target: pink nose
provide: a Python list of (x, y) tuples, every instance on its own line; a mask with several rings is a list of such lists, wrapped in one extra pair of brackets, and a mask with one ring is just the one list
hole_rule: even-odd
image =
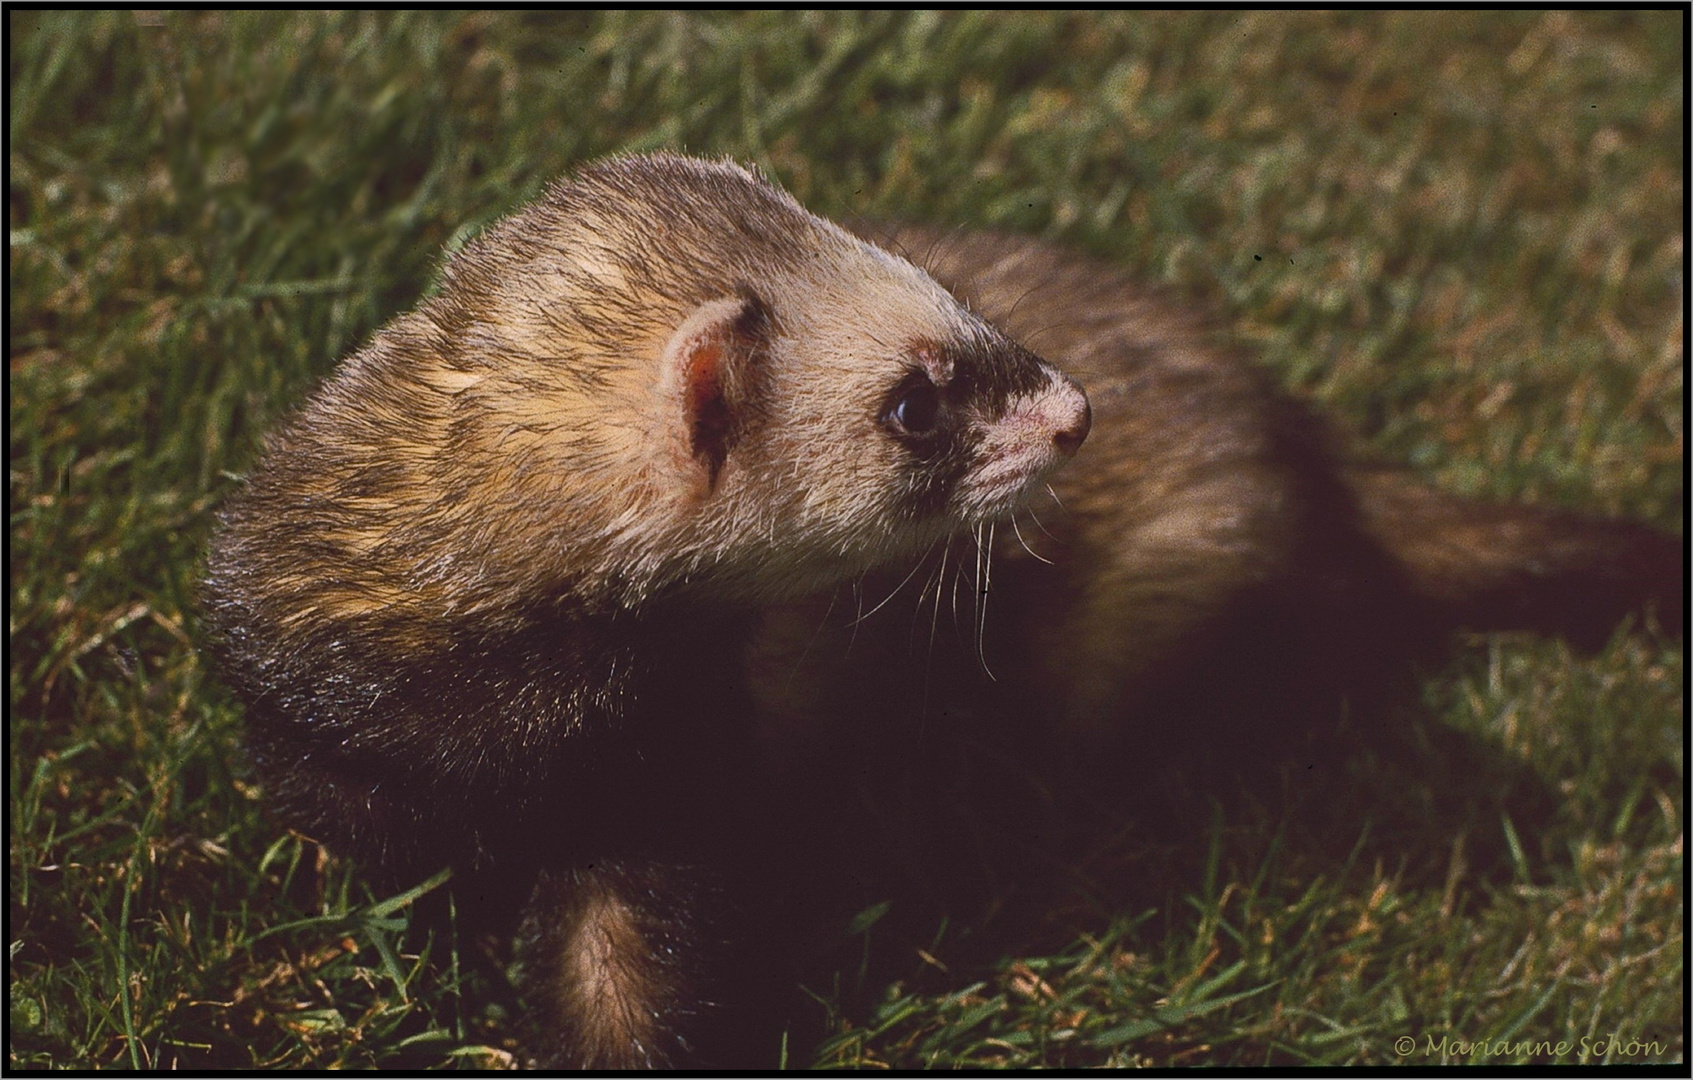
[(1077, 392), (1080, 399), (1080, 407), (1074, 414), (1069, 424), (1054, 432), (1053, 441), (1057, 450), (1066, 457), (1074, 455), (1085, 440), (1091, 428), (1091, 406), (1078, 387)]
[(1091, 407), (1085, 392), (1075, 380), (1049, 367), (1050, 386), (1044, 411), (1046, 418), (1052, 425), (1052, 439), (1055, 450), (1065, 457), (1074, 455), (1086, 438), (1091, 428)]

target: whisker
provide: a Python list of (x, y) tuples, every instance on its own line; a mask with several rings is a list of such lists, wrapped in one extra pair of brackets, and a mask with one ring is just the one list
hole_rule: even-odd
[(930, 632), (924, 662), (916, 745), (922, 746), (926, 738), (928, 713), (935, 656), (935, 640), (938, 628), (941, 592), (944, 585), (951, 548), (950, 537), (948, 542), (941, 550), (941, 557), (934, 576), (935, 598), (931, 618)]
[(829, 604), (813, 631), (806, 645), (788, 673), (785, 689), (791, 689), (804, 663), (827, 626), (829, 618), (839, 597), (839, 587), (831, 591)]
[(864, 575), (861, 575), (853, 580), (852, 585), (855, 606), (857, 614), (851, 621), (852, 631), (847, 646), (846, 652), (849, 657), (854, 647), (859, 627), (863, 619), (863, 597)]
[[(1019, 334), (1019, 340), (1027, 347), (1039, 351), (1035, 344), (1038, 339), (1050, 331), (1068, 329), (1082, 329), (1088, 327), (1088, 321), (1084, 318), (1069, 320), (1060, 320), (1046, 323)], [(1032, 288), (1022, 295), (1027, 296), (1036, 289)], [(1021, 304), (1022, 297), (1016, 303)], [(1008, 318), (997, 321), (1008, 321)]]
[(940, 560), (919, 598), (918, 608), (914, 613), (912, 628), (913, 637), (908, 643), (914, 645), (917, 626), (917, 618), (920, 614), (924, 599), (933, 591), (933, 602), (927, 656), (933, 657), (935, 636), (938, 625), (938, 620), (951, 546), (949, 542), (942, 547)]
[(964, 576), (962, 566), (953, 574), (951, 602), (951, 611), (953, 628), (956, 636), (960, 630), (959, 617), (959, 588)]
[(1021, 293), (1006, 312), (1002, 320), (1008, 322), (1013, 318), (1025, 299), (1045, 287), (1045, 283), (1035, 283)]
[(1015, 517), (1010, 522), (1017, 540), (1024, 551), (1037, 560), (1048, 565), (1054, 565), (1053, 561), (1046, 558), (1034, 551), (1022, 536)]
[(1040, 530), (1043, 533), (1055, 542), (1062, 544), (1063, 542), (1048, 530), (1040, 520), (1032, 508), (1025, 508), (1031, 519)]
[(985, 659), (985, 630), (988, 594), (991, 588), (991, 557), (995, 531), (995, 525), (991, 522), (986, 525), (987, 539), (984, 545), (981, 535), (981, 525), (977, 530), (977, 600), (975, 626), (975, 642), (978, 661), (990, 681), (997, 681)]
[[(854, 621), (855, 626), (874, 615), (891, 601), (909, 582), (926, 563), (929, 554), (927, 551), (923, 557), (916, 562), (905, 577), (886, 597), (868, 612), (862, 612)], [(929, 552), (933, 551), (932, 544)]]

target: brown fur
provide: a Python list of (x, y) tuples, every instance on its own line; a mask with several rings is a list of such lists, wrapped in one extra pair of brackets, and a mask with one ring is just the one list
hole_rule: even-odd
[[(1679, 619), (1680, 543), (1641, 526), (1451, 500), (1401, 476), (1341, 464), (1324, 430), (1186, 312), (1138, 291), (1114, 270), (1029, 240), (905, 230), (884, 240), (956, 289), (976, 318), (919, 270), (813, 217), (775, 188), (733, 167), (661, 155), (597, 165), (489, 231), (448, 262), (438, 294), (387, 326), (273, 436), (213, 542), (204, 601), (225, 675), (247, 701), (251, 748), (271, 803), (293, 824), (402, 878), (447, 861), (470, 890), (525, 897), (522, 935), (541, 1064), (590, 1067), (769, 1061), (774, 1042), (734, 1043), (730, 1015), (745, 986), (734, 971), (759, 949), (769, 850), (779, 846), (764, 764), (795, 756), (830, 722), (924, 721), (956, 699), (1046, 725), (1084, 747), (1113, 741), (1144, 718), (1252, 714), (1273, 740), (1276, 716), (1307, 715), (1310, 702), (1352, 692), (1328, 673), (1373, 671), (1459, 625), (1521, 625), (1593, 638), (1642, 605)], [(948, 589), (992, 607), (959, 657), (911, 646), (913, 604), (882, 639), (858, 609), (837, 633), (817, 614), (847, 582), (890, 592), (926, 556), (949, 567), (912, 587), (938, 623)], [(1268, 684), (1302, 675), (1318, 688), (1280, 697)], [(1018, 343), (1032, 344), (1088, 388), (1082, 392)]]
[[(1000, 612), (985, 630), (1004, 639), (1009, 676), (1033, 676), (1035, 710), (1072, 732), (1120, 732), (1139, 704), (1200, 668), (1203, 682), (1230, 681), (1213, 644), (1253, 619), (1270, 638), (1299, 632), (1400, 658), (1420, 653), (1454, 629), (1532, 629), (1597, 647), (1629, 613), (1651, 610), (1666, 632), (1680, 633), (1684, 555), (1679, 541), (1647, 526), (1534, 507), (1487, 504), (1445, 495), (1399, 470), (1346, 463), (1334, 432), (1233, 351), (1193, 312), (1142, 289), (1111, 267), (1027, 238), (906, 228), (870, 234), (918, 263), (990, 321), (1033, 346), (1087, 387), (1095, 419), (1086, 448), (1051, 481), (1054, 497), (1011, 535), (1001, 528), (991, 585)], [(1302, 662), (1342, 668), (1320, 653)]]
[(585, 1066), (729, 1059), (714, 1036), (731, 996), (709, 958), (736, 953), (728, 939), (747, 906), (745, 837), (758, 830), (756, 751), (745, 745), (752, 709), (737, 675), (747, 627), (758, 605), (796, 598), (925, 551), (953, 533), (1012, 513), (1087, 436), (1088, 401), (1076, 384), (976, 318), (916, 268), (807, 213), (781, 191), (734, 166), (661, 155), (600, 163), (489, 230), (447, 263), (439, 292), (385, 327), (272, 436), (212, 543), (203, 601), (225, 675), (247, 702), (250, 748), (272, 806), (294, 826), (403, 878), (444, 862), (460, 867), (472, 892), (530, 895), (525, 919), (542, 1063)]

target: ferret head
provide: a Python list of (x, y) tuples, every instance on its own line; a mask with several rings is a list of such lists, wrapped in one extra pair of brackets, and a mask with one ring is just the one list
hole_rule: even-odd
[(784, 192), (736, 165), (661, 155), (613, 159), (551, 188), (542, 200), (490, 230), (448, 263), (442, 288), (409, 331), (447, 354), (446, 369), (425, 379), (451, 400), (443, 413), (457, 467), (486, 478), (468, 490), (467, 501), (499, 504), (464, 517), (503, 522), (502, 535), (483, 536), (484, 558), (517, 561), (582, 592), (630, 605), (677, 589), (732, 600), (766, 601), (817, 591), (1016, 510), (1084, 440), (1091, 420), (1086, 396), (1073, 381), (982, 321), (916, 267), (810, 214)]

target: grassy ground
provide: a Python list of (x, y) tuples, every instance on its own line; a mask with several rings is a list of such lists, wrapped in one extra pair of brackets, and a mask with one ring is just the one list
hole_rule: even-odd
[[(191, 586), (212, 515), (265, 425), (343, 354), (427, 287), (440, 250), (575, 163), (612, 151), (667, 146), (758, 161), (818, 212), (997, 226), (1059, 237), (1206, 298), (1294, 389), (1322, 400), (1383, 456), (1410, 462), (1452, 491), (1568, 504), (1682, 527), (1684, 14), (858, 15), (646, 13), (604, 16), (9, 14), (9, 1000), (12, 1067), (511, 1064), (510, 987), (464, 958), (454, 934), (405, 932), (411, 896), (370, 897), (345, 864), (267, 823), (238, 761), (239, 712), (195, 653)], [(1416, 814), (1360, 809), (1349, 834), (1316, 836), (1275, 815), (1221, 807), (1128, 909), (1101, 887), (1063, 945), (1034, 956), (949, 954), (966, 929), (941, 927), (921, 951), (884, 933), (874, 906), (836, 936), (869, 957), (806, 982), (827, 1029), (814, 1064), (856, 1065), (1683, 1060), (1683, 675), (1681, 650), (1635, 635), (1588, 659), (1546, 640), (1477, 639), (1424, 688), (1418, 737), (1460, 737), (1514, 768), (1378, 790), (1384, 805), (1431, 804)], [(1504, 786), (1544, 789), (1552, 803), (1526, 818)]]

